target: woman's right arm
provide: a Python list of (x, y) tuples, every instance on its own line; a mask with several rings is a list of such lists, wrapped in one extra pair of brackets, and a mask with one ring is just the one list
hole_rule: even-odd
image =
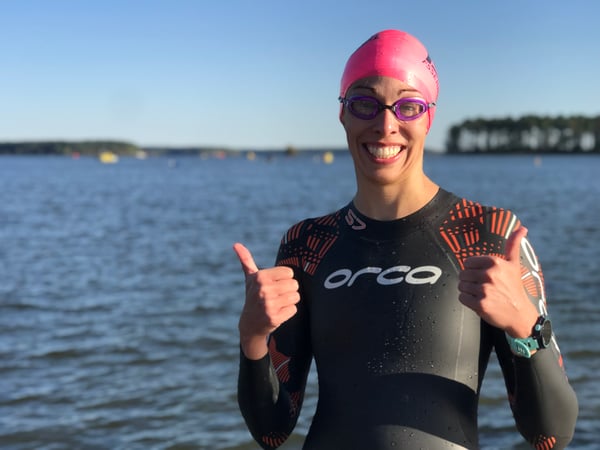
[(291, 433), (296, 424), (302, 404), (311, 358), (310, 340), (308, 334), (308, 320), (305, 304), (300, 300), (299, 287), (293, 268), (282, 266), (259, 270), (247, 249), (239, 243), (234, 248), (239, 258), (246, 277), (246, 299), (239, 323), (240, 339), (240, 364), (238, 382), (238, 401), (242, 414), (253, 437), (265, 450), (279, 447)]

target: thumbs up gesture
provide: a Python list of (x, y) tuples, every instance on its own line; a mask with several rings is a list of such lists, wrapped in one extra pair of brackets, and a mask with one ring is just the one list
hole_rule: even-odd
[(514, 338), (524, 338), (530, 335), (539, 314), (535, 306), (527, 297), (521, 280), (520, 257), (521, 240), (527, 235), (527, 228), (521, 227), (513, 232), (509, 237), (506, 243), (505, 258), (487, 255), (470, 257), (464, 260), (464, 268), (459, 276), (459, 300), (466, 306), (472, 309), (483, 319), (490, 324), (505, 331)]
[(296, 304), (300, 301), (299, 284), (293, 277), (294, 273), (290, 267), (280, 266), (259, 270), (249, 250), (243, 244), (237, 243), (232, 246), (240, 261), (245, 277), (245, 303), (239, 321), (240, 340), (243, 353), (250, 359), (261, 359), (268, 351), (266, 341), (267, 337), (283, 323), (296, 314), (297, 310)]

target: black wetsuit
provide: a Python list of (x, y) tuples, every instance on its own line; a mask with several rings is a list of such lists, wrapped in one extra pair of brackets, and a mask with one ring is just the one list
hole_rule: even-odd
[[(300, 284), (301, 300), (297, 314), (274, 332), (269, 341), (269, 355), (256, 362), (241, 356), (238, 395), (241, 411), (254, 438), (265, 449), (279, 447), (292, 431), (300, 411), (311, 360), (316, 362), (319, 387), (318, 406), (303, 448), (313, 450), (345, 450), (478, 448), (477, 408), (481, 384), (493, 348), (500, 361), (517, 427), (536, 449), (564, 448), (571, 438), (577, 413), (577, 402), (562, 367), (562, 359), (555, 340), (550, 348), (538, 351), (531, 359), (512, 356), (503, 331), (489, 325), (458, 301), (458, 276), (464, 258), (475, 254), (503, 255), (506, 237), (521, 224), (511, 212), (470, 202), (440, 190), (433, 200), (416, 213), (397, 221), (375, 221), (361, 215), (351, 204), (331, 215), (301, 222), (288, 230), (279, 249), (277, 264), (292, 267)], [(524, 286), (533, 303), (545, 310), (542, 274), (531, 248), (525, 238), (521, 253)]]

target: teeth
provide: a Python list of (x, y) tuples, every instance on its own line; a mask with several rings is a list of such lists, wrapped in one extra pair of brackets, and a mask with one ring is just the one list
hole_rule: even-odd
[(385, 146), (371, 145), (367, 145), (367, 149), (371, 155), (379, 159), (385, 159), (393, 157), (399, 154), (402, 149), (402, 146)]

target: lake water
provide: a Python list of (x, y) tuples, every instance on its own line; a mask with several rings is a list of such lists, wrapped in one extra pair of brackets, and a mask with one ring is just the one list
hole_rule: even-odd
[[(289, 225), (303, 218), (328, 213), (348, 203), (355, 189), (351, 159), (339, 154), (331, 165), (308, 156), (267, 158), (259, 156), (256, 160), (181, 158), (122, 159), (117, 165), (104, 165), (91, 158), (35, 157), (0, 157), (0, 415), (0, 449), (169, 449), (246, 450), (258, 448), (251, 440), (238, 411), (235, 394), (238, 361), (237, 322), (243, 301), (243, 277), (231, 245), (238, 240), (250, 247), (259, 265), (272, 265), (281, 236)], [(578, 393), (580, 412), (573, 449), (597, 449), (600, 432), (600, 172), (600, 156), (504, 156), (426, 156), (426, 171), (444, 188), (477, 201), (513, 209), (530, 230), (529, 236), (543, 264), (551, 313), (572, 385)], [(526, 449), (514, 427), (497, 363), (492, 361), (484, 384), (480, 412), (481, 445), (483, 449)], [(315, 406), (315, 377), (313, 372), (297, 432), (282, 449), (298, 450)]]

